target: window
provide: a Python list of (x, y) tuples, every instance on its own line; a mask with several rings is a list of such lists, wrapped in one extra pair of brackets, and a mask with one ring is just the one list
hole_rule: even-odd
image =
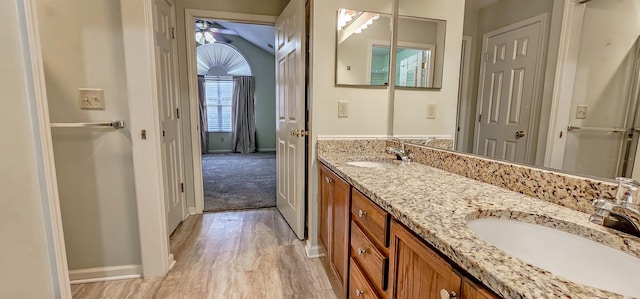
[(212, 77), (205, 77), (205, 89), (208, 127), (208, 132), (232, 132), (232, 111), (233, 79), (231, 76), (214, 76)]

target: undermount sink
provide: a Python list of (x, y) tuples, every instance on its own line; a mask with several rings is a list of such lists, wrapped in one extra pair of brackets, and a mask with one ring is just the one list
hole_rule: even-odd
[(546, 270), (556, 275), (578, 283), (632, 297), (640, 297), (640, 286), (637, 282), (640, 278), (640, 259), (623, 252), (585, 238), (559, 230), (540, 225), (505, 219), (486, 218), (468, 221), (467, 226), (481, 239), (511, 255), (525, 262)]
[(353, 166), (368, 168), (382, 168), (386, 169), (395, 167), (398, 165), (391, 162), (377, 161), (352, 161), (350, 162), (346, 162), (346, 164)]

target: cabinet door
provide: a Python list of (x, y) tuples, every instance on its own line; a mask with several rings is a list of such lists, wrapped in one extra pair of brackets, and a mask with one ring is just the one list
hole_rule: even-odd
[(437, 299), (441, 298), (441, 291), (460, 293), (461, 283), (461, 278), (453, 269), (451, 265), (440, 257), (403, 226), (394, 220), (391, 226), (391, 271), (390, 275), (392, 286), (392, 298), (403, 299), (401, 298), (414, 299), (420, 298)]
[(343, 286), (347, 286), (348, 275), (349, 253), (350, 221), (350, 206), (351, 186), (337, 176), (333, 175), (333, 203), (331, 217), (332, 224), (330, 237), (331, 249), (330, 259), (339, 277), (342, 282)]
[(471, 281), (467, 278), (464, 278), (462, 285), (462, 288), (460, 298), (463, 299), (497, 299), (501, 297), (499, 297), (485, 287), (477, 284)]
[(329, 170), (321, 164), (320, 165), (319, 179), (320, 193), (318, 197), (319, 203), (318, 202), (319, 214), (318, 212), (319, 221), (318, 225), (319, 229), (319, 239), (321, 244), (323, 245), (327, 252), (327, 256), (330, 255), (329, 251), (331, 247), (330, 240), (330, 209), (332, 205), (333, 184), (333, 180), (329, 173)]

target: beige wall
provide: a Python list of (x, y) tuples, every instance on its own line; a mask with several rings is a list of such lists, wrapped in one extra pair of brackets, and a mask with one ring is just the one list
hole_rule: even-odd
[(193, 173), (190, 125), (188, 80), (187, 75), (187, 59), (185, 39), (185, 9), (196, 9), (216, 11), (225, 11), (230, 12), (278, 16), (287, 4), (289, 0), (263, 0), (259, 1), (247, 0), (236, 0), (232, 1), (224, 0), (176, 0), (177, 27), (178, 57), (180, 86), (180, 96), (182, 103), (182, 108), (183, 114), (182, 120), (183, 132), (185, 171), (186, 194), (187, 206), (191, 207), (195, 206), (193, 179)]
[[(141, 264), (131, 146), (131, 136), (129, 128), (119, 130), (105, 129), (56, 129), (52, 131), (65, 240), (70, 270), (120, 265)], [(129, 118), (122, 31), (119, 1), (105, 0), (37, 0), (45, 76), (51, 122), (96, 122), (122, 119), (127, 123)], [(81, 110), (78, 105), (78, 88), (104, 88), (105, 110)]]
[(44, 203), (45, 199), (39, 176), (43, 164), (37, 157), (38, 143), (36, 139), (38, 134), (34, 126), (36, 121), (33, 92), (28, 55), (28, 46), (23, 39), (26, 35), (23, 20), (19, 20), (19, 7), (23, 1), (5, 0), (0, 2), (0, 25), (3, 29), (0, 34), (3, 45), (0, 49), (0, 73), (4, 75), (0, 83), (0, 96), (3, 106), (0, 110), (0, 133), (6, 141), (0, 143), (0, 187), (2, 191), (0, 198), (0, 235), (2, 239), (0, 249), (2, 260), (0, 267), (0, 298), (55, 298), (57, 293), (52, 280), (53, 274), (52, 267), (53, 261), (49, 252), (48, 234), (46, 229)]
[[(461, 45), (464, 15), (464, 0), (438, 1), (401, 1), (398, 14), (403, 15), (435, 19), (446, 20), (446, 25), (442, 82), (442, 88), (438, 90), (421, 91), (409, 90), (396, 90), (395, 97), (393, 132), (394, 136), (454, 136), (455, 132)], [(428, 104), (435, 104), (437, 111), (435, 119), (426, 119), (427, 108)]]

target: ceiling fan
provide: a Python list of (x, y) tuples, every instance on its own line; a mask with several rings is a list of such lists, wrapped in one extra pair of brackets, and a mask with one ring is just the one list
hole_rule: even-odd
[[(200, 45), (208, 44), (209, 43), (213, 43), (217, 41), (225, 43), (231, 43), (232, 41), (223, 35), (238, 35), (238, 33), (234, 30), (223, 28), (217, 23), (204, 20), (195, 20), (195, 34), (196, 42)], [(219, 27), (214, 27), (215, 24)]]

